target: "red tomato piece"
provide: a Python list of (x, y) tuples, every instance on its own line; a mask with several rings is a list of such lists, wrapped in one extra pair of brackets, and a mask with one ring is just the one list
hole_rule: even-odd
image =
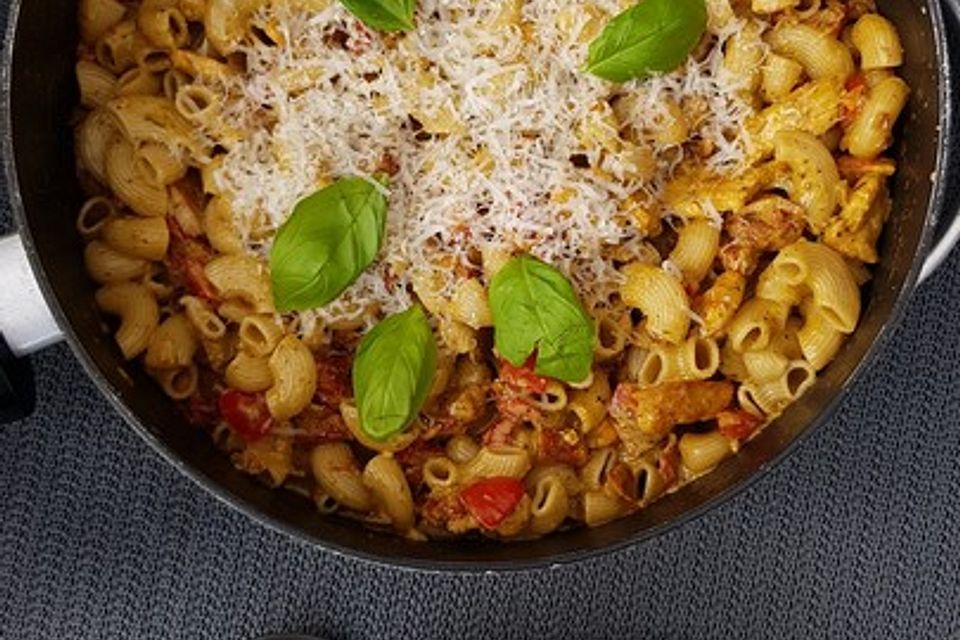
[(863, 91), (866, 87), (866, 79), (863, 73), (855, 73), (846, 80), (843, 87), (848, 91), (852, 92), (855, 91)]
[(726, 437), (738, 440), (742, 440), (748, 437), (759, 427), (762, 422), (760, 418), (742, 409), (723, 411), (718, 414), (716, 418), (719, 432)]
[(525, 494), (523, 485), (519, 480), (509, 477), (492, 477), (483, 479), (467, 487), (460, 492), (459, 497), (460, 501), (481, 526), (487, 529), (494, 529), (502, 523), (514, 510)]
[(531, 355), (522, 366), (517, 367), (502, 358), (499, 362), (499, 378), (510, 385), (523, 390), (535, 393), (542, 393), (546, 391), (548, 379), (534, 373), (535, 365), (535, 355)]
[(221, 416), (227, 421), (233, 431), (248, 441), (254, 441), (266, 435), (271, 430), (273, 423), (263, 393), (247, 393), (231, 389), (221, 393), (218, 404)]

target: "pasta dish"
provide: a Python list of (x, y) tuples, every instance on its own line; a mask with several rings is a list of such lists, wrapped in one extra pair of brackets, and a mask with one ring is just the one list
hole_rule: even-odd
[(312, 500), (318, 508), (414, 539), (475, 535), (507, 540), (531, 538), (576, 525), (597, 526), (635, 512), (719, 465), (809, 389), (859, 323), (861, 296), (891, 204), (887, 183), (897, 167), (885, 154), (910, 90), (897, 73), (904, 57), (896, 27), (863, 0), (80, 0), (77, 71), (80, 99), (75, 134), (78, 174), (86, 198), (76, 219), (97, 308), (108, 320), (123, 358), (139, 361), (195, 427), (205, 429), (238, 469)]

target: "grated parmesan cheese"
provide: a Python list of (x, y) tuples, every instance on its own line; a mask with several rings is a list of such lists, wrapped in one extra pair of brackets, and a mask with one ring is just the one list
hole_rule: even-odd
[[(527, 251), (558, 267), (571, 278), (589, 309), (606, 304), (621, 282), (611, 254), (645, 256), (645, 247), (619, 209), (620, 202), (638, 190), (656, 197), (684, 157), (684, 146), (658, 140), (668, 102), (699, 105), (701, 113), (688, 134), (715, 149), (705, 163), (720, 174), (736, 171), (744, 162), (743, 122), (752, 109), (738, 97), (738, 85), (723, 70), (722, 43), (742, 25), (728, 24), (702, 61), (691, 59), (682, 70), (643, 81), (616, 86), (581, 72), (589, 38), (581, 38), (598, 9), (610, 17), (620, 9), (618, 0), (592, 2), (590, 11), (572, 10), (569, 0), (526, 0), (523, 4), (523, 28), (504, 24), (498, 4), (469, 0), (419, 0), (415, 30), (402, 36), (373, 34), (335, 2), (321, 12), (275, 12), (263, 18), (276, 26), (283, 42), (275, 47), (259, 43), (245, 47), (247, 74), (212, 85), (223, 98), (222, 124), (238, 131), (214, 177), (218, 187), (231, 198), (236, 222), (251, 252), (267, 256), (272, 235), (300, 199), (342, 175), (372, 176), (383, 168), (386, 158), (397, 170), (389, 182), (388, 230), (381, 256), (338, 300), (323, 308), (300, 313), (301, 329), (394, 312), (410, 305), (413, 273), (427, 273), (426, 281), (442, 282), (438, 295), (449, 297), (458, 279), (480, 273), (479, 255), (488, 250)], [(637, 150), (648, 151), (653, 165), (644, 171), (632, 171), (629, 154), (591, 142), (583, 132), (597, 105), (613, 102), (616, 96), (633, 98), (629, 117)], [(577, 167), (570, 157), (584, 155), (592, 168)], [(598, 133), (617, 139), (617, 130)]]

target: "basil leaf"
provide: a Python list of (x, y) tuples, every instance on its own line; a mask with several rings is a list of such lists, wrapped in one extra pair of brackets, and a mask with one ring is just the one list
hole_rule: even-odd
[(704, 0), (643, 0), (638, 4), (620, 13), (609, 22), (603, 31), (589, 46), (586, 71), (607, 80), (621, 82), (636, 78), (644, 78), (659, 72), (668, 72), (677, 68), (687, 57), (699, 41), (706, 28), (707, 14)]
[(391, 31), (410, 30), (414, 28), (413, 16), (417, 0), (341, 0), (341, 2), (351, 13), (370, 27), (382, 31)]
[(379, 441), (385, 440), (406, 428), (417, 416), (433, 383), (437, 364), (437, 348), (435, 338), (421, 307), (416, 305), (405, 311), (384, 319), (362, 338), (352, 368), (354, 394), (359, 411), (360, 427), (369, 437)]
[(337, 298), (373, 261), (380, 248), (385, 231), (387, 203), (383, 194), (369, 181), (356, 177), (344, 178), (298, 202), (292, 214), (277, 232), (270, 256), (271, 277), (275, 306), (281, 312), (310, 309), (322, 306)]
[(581, 304), (570, 282), (557, 269), (530, 256), (520, 256), (511, 260), (494, 276), (490, 287), (489, 298), (493, 319), (495, 345), (502, 356), (515, 366), (521, 366), (533, 351), (537, 350), (535, 373), (569, 382), (579, 382), (587, 378), (591, 369), (595, 339), (594, 323)]

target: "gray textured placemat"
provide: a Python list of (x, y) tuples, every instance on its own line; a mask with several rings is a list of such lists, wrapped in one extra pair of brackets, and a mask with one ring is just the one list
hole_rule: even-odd
[(125, 426), (85, 376), (63, 344), (36, 355), (40, 404), (33, 418), (0, 428), (0, 638), (248, 638), (265, 632), (314, 632), (330, 638), (430, 637), (477, 638), (914, 637), (960, 637), (960, 263), (958, 254), (918, 293), (893, 341), (845, 402), (838, 415), (771, 474), (734, 499), (696, 521), (641, 546), (580, 565), (521, 575), (435, 576), (382, 569), (323, 553), (256, 525), (217, 502), (165, 464)]

